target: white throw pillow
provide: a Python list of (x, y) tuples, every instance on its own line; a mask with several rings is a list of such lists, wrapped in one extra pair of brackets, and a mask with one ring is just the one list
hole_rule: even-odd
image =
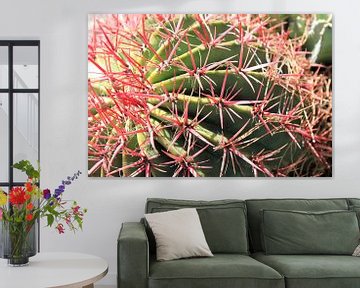
[(145, 217), (155, 237), (156, 243), (157, 260), (159, 261), (172, 260), (182, 258), (208, 256), (213, 256), (206, 241), (198, 214), (195, 208), (187, 208), (159, 213), (145, 214)]
[(360, 257), (360, 243), (355, 249), (352, 255), (353, 256)]

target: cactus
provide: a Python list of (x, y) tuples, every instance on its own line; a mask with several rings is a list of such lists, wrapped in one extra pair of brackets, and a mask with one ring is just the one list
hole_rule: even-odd
[(311, 63), (319, 63), (327, 65), (332, 65), (332, 14), (275, 14), (271, 16), (272, 20), (270, 24), (275, 25), (284, 24), (284, 28), (289, 31), (290, 37), (294, 38), (301, 37), (303, 42), (302, 49), (308, 52)]
[(298, 38), (289, 38), (286, 31), (280, 32), (270, 25), (271, 17), (264, 15), (246, 15), (116, 15), (94, 16), (89, 39), (89, 175), (109, 177), (130, 176), (206, 177), (241, 176), (245, 177), (264, 176), (331, 176), (332, 143), (331, 124), (331, 68), (313, 70), (312, 64), (298, 48), (301, 44)]

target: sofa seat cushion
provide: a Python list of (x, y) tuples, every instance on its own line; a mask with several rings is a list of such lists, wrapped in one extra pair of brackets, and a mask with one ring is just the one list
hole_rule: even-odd
[(212, 258), (195, 258), (161, 262), (154, 261), (154, 259), (150, 261), (149, 288), (160, 288), (164, 287), (179, 288), (220, 288), (218, 287), (227, 288), (245, 287), (248, 288), (284, 288), (285, 286), (283, 277), (278, 272), (246, 255), (226, 254), (216, 254)]
[(356, 288), (360, 287), (360, 257), (331, 255), (266, 255), (263, 253), (256, 253), (251, 256), (257, 260), (273, 268), (285, 277), (286, 288), (317, 288), (321, 287), (332, 288)]

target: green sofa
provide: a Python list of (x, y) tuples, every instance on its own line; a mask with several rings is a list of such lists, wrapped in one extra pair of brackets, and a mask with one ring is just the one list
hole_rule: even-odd
[[(154, 237), (144, 221), (123, 224), (118, 239), (118, 288), (262, 288), (360, 288), (360, 258), (342, 252), (326, 255), (323, 251), (318, 255), (308, 253), (306, 249), (318, 249), (312, 245), (301, 252), (302, 246), (297, 241), (301, 236), (301, 227), (306, 227), (307, 223), (313, 221), (328, 221), (326, 225), (338, 225), (339, 229), (356, 230), (355, 241), (359, 239), (359, 224), (356, 217), (360, 212), (360, 199), (274, 199), (202, 201), (159, 199), (147, 199), (145, 213), (162, 212), (182, 208), (193, 207), (197, 209), (205, 236), (214, 257), (185, 259), (160, 262), (155, 260), (156, 247)], [(284, 245), (290, 245), (290, 249), (296, 248), (296, 255), (269, 254), (264, 251), (264, 245), (269, 249), (276, 249), (283, 239), (277, 239), (275, 235), (263, 235), (264, 214), (269, 212), (271, 217), (266, 216), (269, 223), (277, 219), (279, 210), (295, 214), (286, 215), (281, 225), (298, 217), (305, 224), (298, 227), (284, 226), (285, 231), (295, 231), (296, 238), (285, 239)], [(324, 240), (325, 249), (336, 249), (344, 243), (353, 250), (354, 240), (344, 241), (340, 238)], [(310, 233), (310, 241), (315, 241), (317, 236), (317, 230)], [(332, 217), (336, 217), (340, 222), (336, 224)], [(304, 215), (295, 211), (308, 211)], [(269, 233), (277, 233), (275, 229)]]

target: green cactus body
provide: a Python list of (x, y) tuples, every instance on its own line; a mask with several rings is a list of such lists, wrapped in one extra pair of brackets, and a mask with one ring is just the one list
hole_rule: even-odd
[(314, 20), (311, 24), (310, 28), (308, 31), (308, 37), (304, 47), (310, 51), (312, 51), (311, 60), (318, 63), (331, 64), (332, 62), (332, 15), (325, 15), (319, 14), (321, 15), (316, 16)]
[(310, 58), (313, 63), (320, 63), (328, 65), (331, 65), (332, 61), (332, 15), (326, 14), (319, 14), (307, 15), (295, 14), (288, 18), (289, 28), (291, 32), (290, 37), (304, 37), (305, 41), (303, 45), (304, 49), (311, 52)]
[[(314, 113), (308, 98), (282, 80), (286, 76), (272, 51), (259, 35), (257, 30), (252, 34), (246, 23), (214, 17), (198, 15), (183, 15), (159, 21), (156, 17), (149, 17), (144, 23), (151, 27), (147, 33), (134, 34), (126, 43), (127, 49), (119, 47), (116, 51), (122, 64), (113, 65), (113, 73), (118, 73), (123, 81), (107, 79), (93, 85), (92, 93), (101, 99), (101, 110), (116, 110), (115, 119), (119, 113), (122, 119), (127, 118), (127, 127), (121, 135), (123, 148), (119, 150), (121, 165), (112, 168), (118, 176), (194, 176), (198, 177), (229, 176), (311, 176), (311, 170), (316, 168), (317, 174), (326, 174), (329, 168), (324, 157), (317, 157), (312, 144), (310, 134), (315, 132), (306, 130)], [(89, 111), (94, 118), (100, 112), (93, 107)], [(329, 51), (321, 50), (318, 59), (324, 56)]]

